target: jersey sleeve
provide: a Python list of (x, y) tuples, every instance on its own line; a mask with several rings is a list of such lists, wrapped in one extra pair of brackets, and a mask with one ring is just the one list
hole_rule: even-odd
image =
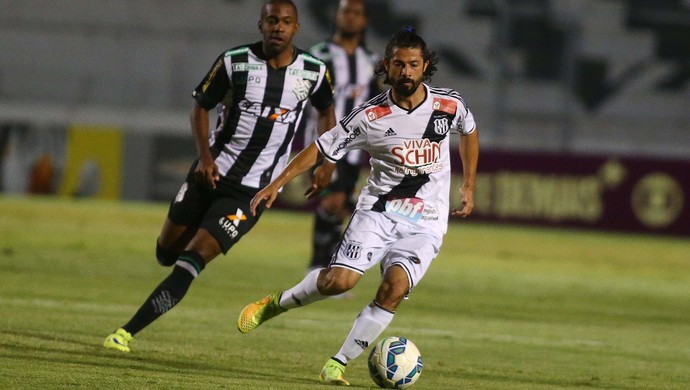
[(460, 133), (464, 135), (468, 135), (472, 133), (476, 130), (476, 124), (473, 115), (469, 109), (467, 109), (463, 118), (459, 119), (458, 124), (458, 129)]
[(216, 60), (208, 72), (193, 92), (192, 95), (199, 105), (207, 110), (214, 108), (217, 104), (223, 100), (230, 88), (230, 81), (225, 62), (225, 53), (222, 53)]
[(309, 99), (312, 106), (320, 110), (324, 109), (328, 107), (333, 104), (333, 89), (331, 77), (330, 73), (324, 64), (321, 68), (321, 76), (319, 82), (316, 87)]
[(459, 100), (459, 106), (455, 120), (457, 130), (460, 134), (464, 135), (468, 135), (474, 132), (476, 128), (476, 124), (472, 113), (469, 109), (463, 98), (458, 95), (457, 97)]
[(319, 150), (326, 158), (332, 162), (336, 162), (342, 158), (349, 150), (362, 149), (366, 144), (366, 131), (359, 115), (359, 120), (352, 120), (346, 123), (343, 121), (339, 122), (334, 128), (321, 135), (316, 141), (316, 145)]

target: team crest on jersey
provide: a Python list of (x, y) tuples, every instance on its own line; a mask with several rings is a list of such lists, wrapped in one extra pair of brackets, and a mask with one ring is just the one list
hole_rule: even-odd
[(310, 89), (312, 84), (310, 80), (302, 79), (295, 82), (295, 86), (292, 91), (296, 98), (300, 101), (306, 100), (308, 98)]
[(386, 105), (381, 106), (376, 106), (369, 109), (365, 111), (367, 117), (370, 122), (372, 122), (376, 120), (386, 116), (392, 113), (390, 106)]
[(432, 105), (433, 111), (441, 111), (449, 114), (455, 116), (457, 109), (457, 105), (455, 101), (446, 99), (438, 98), (434, 98)]
[(448, 119), (447, 117), (444, 117), (440, 118), (434, 119), (433, 123), (434, 127), (434, 132), (440, 135), (444, 135), (448, 132), (450, 128), (450, 124)]
[(352, 241), (345, 246), (344, 251), (345, 256), (349, 258), (350, 259), (355, 260), (359, 258), (361, 253), (362, 245), (360, 242)]

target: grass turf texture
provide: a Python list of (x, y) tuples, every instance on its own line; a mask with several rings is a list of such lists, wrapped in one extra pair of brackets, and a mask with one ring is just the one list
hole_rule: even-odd
[[(167, 208), (164, 204), (113, 203), (84, 200), (0, 197), (0, 388), (13, 388), (164, 389), (322, 389), (315, 379), (325, 360), (336, 352), (361, 307), (371, 300), (379, 277), (373, 269), (353, 291), (354, 300), (328, 300), (284, 314), (246, 336), (235, 330), (235, 318), (246, 303), (296, 283), (304, 274), (310, 247), (311, 215), (269, 210), (255, 229), (226, 256), (218, 258), (206, 268), (180, 304), (134, 338), (130, 355), (100, 347), (105, 335), (125, 322), (170, 270), (158, 266), (154, 258), (154, 244)], [(408, 337), (420, 347), (425, 369), (415, 389), (687, 389), (690, 384), (690, 243), (687, 239), (481, 224), (468, 220), (452, 224), (439, 257), (382, 336), (398, 335)], [(349, 365), (346, 377), (356, 388), (375, 388), (365, 368), (368, 351)]]

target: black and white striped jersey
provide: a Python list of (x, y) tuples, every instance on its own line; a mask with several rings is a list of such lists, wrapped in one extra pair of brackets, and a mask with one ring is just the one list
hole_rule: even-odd
[(392, 101), (389, 91), (375, 97), (342, 119), (334, 129), (324, 134), (315, 142), (319, 150), (328, 160), (337, 161), (348, 151), (361, 148), (369, 153), (371, 169), (366, 185), (361, 191), (356, 208), (383, 212), (390, 218), (397, 221), (416, 225), (442, 233), (446, 233), (449, 210), (450, 173), (449, 134), (471, 134), (476, 128), (473, 116), (459, 93), (451, 89), (429, 87), (422, 83), (426, 91), (426, 98), (420, 105), (411, 111), (399, 107)]
[[(333, 81), (335, 118), (339, 120), (349, 113), (354, 108), (365, 103), (369, 99), (381, 92), (378, 86), (374, 72), (377, 56), (363, 46), (359, 46), (351, 56), (346, 50), (331, 40), (327, 40), (313, 46), (309, 49), (310, 53), (323, 61), (328, 68)], [(314, 110), (311, 111), (305, 140), (309, 143), (317, 138), (315, 115)], [(360, 164), (360, 151), (354, 151), (346, 157), (351, 164)]]
[(216, 129), (210, 134), (210, 147), (221, 176), (218, 186), (221, 190), (228, 186), (240, 185), (256, 189), (265, 187), (283, 170), (287, 162), (294, 134), (302, 117), (307, 100), (315, 107), (323, 110), (333, 103), (333, 93), (329, 74), (325, 63), (310, 54), (295, 47), (293, 62), (285, 68), (274, 69), (268, 65), (262, 52), (262, 42), (232, 48), (221, 54), (192, 94), (200, 106), (208, 110), (217, 107), (219, 111), (219, 120)]

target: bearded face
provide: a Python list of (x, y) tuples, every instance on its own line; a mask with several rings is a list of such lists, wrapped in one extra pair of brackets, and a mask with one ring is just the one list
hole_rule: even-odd
[(424, 79), (424, 72), (428, 63), (424, 61), (420, 48), (396, 48), (387, 64), (388, 79), (392, 87), (396, 93), (403, 97), (408, 97), (415, 93), (415, 92)]

